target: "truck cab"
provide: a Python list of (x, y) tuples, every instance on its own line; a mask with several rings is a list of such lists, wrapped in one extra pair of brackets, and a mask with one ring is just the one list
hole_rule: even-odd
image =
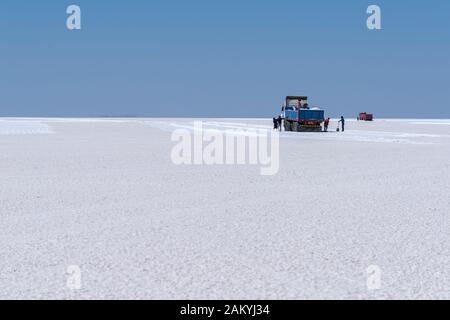
[(364, 112), (359, 114), (358, 119), (360, 121), (373, 121), (374, 117), (373, 114), (367, 113), (368, 112)]

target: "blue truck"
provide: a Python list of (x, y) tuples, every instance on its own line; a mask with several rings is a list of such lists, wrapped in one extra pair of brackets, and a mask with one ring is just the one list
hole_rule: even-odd
[(284, 125), (285, 131), (302, 132), (322, 132), (322, 124), (325, 120), (325, 111), (318, 108), (310, 108), (307, 102), (309, 97), (303, 96), (288, 96), (284, 105), (282, 109), (282, 117), (284, 121)]

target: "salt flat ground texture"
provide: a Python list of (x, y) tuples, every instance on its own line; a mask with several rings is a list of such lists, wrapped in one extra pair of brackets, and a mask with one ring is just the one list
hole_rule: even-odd
[[(364, 299), (397, 298), (403, 299), (450, 298), (450, 120), (378, 120), (372, 123), (350, 121), (345, 133), (330, 132), (322, 134), (281, 133), (280, 170), (276, 176), (261, 176), (257, 166), (175, 166), (169, 157), (174, 144), (170, 138), (174, 128), (192, 128), (192, 119), (0, 119), (0, 299), (65, 299), (117, 299)], [(252, 119), (207, 119), (206, 126), (215, 130), (246, 127), (270, 128), (271, 121)], [(81, 272), (79, 291), (68, 285), (67, 267), (77, 265)], [(377, 266), (381, 272), (378, 290), (368, 285), (368, 266)]]

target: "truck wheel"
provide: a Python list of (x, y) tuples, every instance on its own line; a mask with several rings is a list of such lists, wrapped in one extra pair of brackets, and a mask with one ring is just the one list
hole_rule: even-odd
[(292, 125), (292, 131), (297, 132), (298, 132), (298, 130), (299, 124), (297, 122), (293, 122)]
[(290, 121), (285, 121), (285, 131), (287, 132), (291, 131), (291, 126)]

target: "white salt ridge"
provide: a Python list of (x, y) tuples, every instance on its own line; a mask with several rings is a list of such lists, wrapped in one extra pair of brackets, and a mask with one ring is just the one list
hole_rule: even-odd
[[(346, 130), (345, 133), (332, 131), (325, 133), (304, 133), (282, 132), (281, 138), (303, 139), (322, 140), (349, 141), (362, 142), (385, 143), (414, 144), (429, 144), (436, 143), (435, 139), (444, 138), (449, 138), (450, 135), (445, 135), (421, 133), (412, 133), (384, 131), (356, 130)], [(265, 135), (257, 131), (263, 129), (271, 131), (273, 127), (269, 125), (265, 125), (243, 122), (202, 121), (202, 128), (204, 132), (220, 132), (225, 135), (228, 129), (246, 136), (254, 136), (254, 130), (259, 137)], [(145, 121), (144, 124), (166, 131), (171, 132), (177, 129), (185, 129), (192, 132), (197, 129), (194, 125), (194, 121), (186, 120), (180, 120), (176, 122), (174, 121), (167, 122), (161, 121)], [(357, 124), (355, 121), (353, 124)]]
[(450, 125), (450, 121), (448, 122), (424, 122), (420, 121), (422, 122), (411, 122), (411, 124), (420, 125)]
[(9, 120), (0, 120), (0, 135), (27, 135), (46, 134), (50, 134), (54, 133), (50, 128), (48, 124), (37, 121), (31, 121)]

